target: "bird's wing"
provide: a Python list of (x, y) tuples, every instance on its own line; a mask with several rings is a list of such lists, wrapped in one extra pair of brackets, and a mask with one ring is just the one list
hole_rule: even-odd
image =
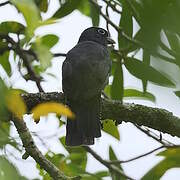
[(70, 98), (77, 99), (81, 96), (81, 99), (88, 99), (100, 93), (103, 88), (109, 73), (110, 65), (110, 61), (109, 56), (107, 51), (104, 47), (93, 42), (85, 42), (79, 44), (73, 48), (73, 49), (68, 52), (66, 59), (63, 64), (62, 72), (63, 84), (63, 89), (64, 91)]

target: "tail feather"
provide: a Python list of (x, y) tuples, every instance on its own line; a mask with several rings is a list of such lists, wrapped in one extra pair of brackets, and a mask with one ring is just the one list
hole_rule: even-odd
[(66, 134), (66, 145), (71, 146), (87, 145), (91, 145), (94, 144), (94, 138), (100, 137), (101, 135), (100, 116), (99, 118), (100, 112), (100, 96), (92, 98), (92, 99), (85, 102), (80, 102), (82, 103), (70, 101), (69, 100), (68, 104), (73, 112), (77, 115), (76, 116), (75, 120), (73, 120), (67, 119)]

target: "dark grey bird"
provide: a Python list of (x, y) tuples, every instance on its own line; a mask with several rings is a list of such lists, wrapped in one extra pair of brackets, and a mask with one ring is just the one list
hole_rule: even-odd
[(101, 28), (95, 27), (91, 27), (83, 31), (76, 46), (69, 51), (63, 64), (62, 69), (62, 79), (63, 91), (66, 99), (66, 103), (76, 115), (75, 120), (67, 119), (66, 132), (66, 145), (69, 146), (90, 145), (94, 144), (94, 139), (101, 136), (100, 112), (101, 104), (101, 93), (105, 86), (108, 82), (111, 66), (111, 62), (108, 50), (107, 48), (108, 44), (113, 44), (114, 42), (109, 36), (108, 32)]

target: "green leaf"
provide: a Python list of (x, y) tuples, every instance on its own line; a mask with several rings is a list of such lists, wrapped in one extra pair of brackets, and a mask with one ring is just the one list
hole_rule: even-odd
[[(111, 161), (118, 160), (118, 159), (115, 154), (115, 153), (112, 148), (113, 147), (109, 146), (109, 158)], [(121, 179), (122, 180), (126, 180), (126, 178), (125, 178), (122, 176), (121, 176), (118, 174), (112, 171), (111, 170), (111, 174), (112, 180), (117, 180)], [(123, 170), (120, 164), (116, 165), (122, 172)]]
[(25, 180), (26, 178), (21, 176), (18, 171), (13, 164), (10, 163), (5, 157), (1, 156), (0, 157), (0, 179), (3, 180)]
[(47, 46), (42, 43), (41, 39), (36, 39), (35, 43), (33, 43), (32, 49), (34, 50), (37, 55), (39, 60), (40, 60), (40, 69), (39, 69), (41, 72), (46, 70), (49, 66), (50, 68), (51, 62), (51, 60), (53, 56), (52, 55), (50, 51), (48, 46), (49, 46), (53, 44), (54, 43), (50, 43), (48, 44), (47, 40), (46, 43), (49, 45)]
[(122, 102), (122, 99), (124, 91), (124, 85), (123, 74), (122, 65), (118, 62), (117, 61), (115, 68), (115, 70), (113, 82), (111, 88), (111, 98), (114, 99), (121, 100)]
[(81, 2), (78, 7), (78, 10), (83, 14), (89, 17), (90, 17), (91, 10), (90, 7), (90, 2), (86, 0), (84, 1), (85, 0), (81, 1)]
[(107, 85), (104, 90), (104, 92), (109, 98), (110, 96), (111, 85)]
[(109, 146), (109, 158), (111, 161), (118, 160), (118, 158), (116, 156), (114, 151), (113, 150), (111, 146)]
[(99, 24), (99, 17), (100, 13), (99, 8), (90, 2), (91, 1), (85, 0), (81, 0), (81, 2), (78, 7), (77, 9), (83, 14), (91, 18), (93, 26), (98, 26)]
[[(61, 143), (68, 152), (69, 153), (69, 157), (66, 158), (70, 158), (72, 162), (72, 163), (76, 164), (77, 161), (79, 161), (78, 163), (78, 165), (82, 168), (80, 169), (85, 170), (87, 162), (87, 153), (84, 149), (84, 148), (79, 146), (77, 147), (70, 147), (65, 145), (65, 137), (61, 137), (60, 140)], [(78, 159), (76, 160), (74, 159), (73, 161), (73, 157), (79, 157), (79, 160)], [(73, 155), (72, 156), (71, 158), (71, 153), (72, 154), (75, 154)]]
[(10, 77), (11, 73), (11, 67), (9, 61), (9, 51), (4, 52), (1, 56), (0, 54), (0, 63), (6, 72)]
[(15, 140), (10, 137), (10, 125), (9, 121), (5, 122), (0, 119), (0, 149), (3, 149), (6, 145), (10, 145), (15, 148), (17, 148), (15, 149), (21, 152), (21, 150)]
[(3, 42), (3, 41), (0, 37), (0, 55), (1, 55), (6, 51), (9, 49), (8, 44), (7, 42)]
[(164, 151), (157, 154), (159, 156), (163, 156), (166, 158), (163, 160), (155, 166), (148, 172), (143, 176), (142, 180), (159, 179), (164, 175), (166, 171), (172, 168), (175, 168), (180, 167), (180, 148), (169, 148)]
[[(48, 160), (52, 162), (56, 167), (59, 167), (60, 162), (64, 160), (65, 158), (64, 154), (56, 154), (52, 152), (47, 152), (45, 156)], [(36, 164), (36, 166), (39, 171), (39, 175), (43, 177), (43, 180), (50, 180), (52, 179), (48, 173), (43, 169), (41, 168), (39, 164)]]
[(5, 21), (7, 22), (2, 22), (0, 25), (0, 34), (7, 35), (9, 33), (24, 34), (25, 30), (25, 26), (20, 23), (13, 21)]
[(129, 2), (131, 1), (127, 1), (127, 4), (129, 4), (129, 7), (131, 10), (132, 15), (136, 20), (139, 24), (140, 26), (141, 24), (140, 14), (143, 10), (141, 6), (141, 2), (140, 1), (132, 0), (134, 1)]
[(176, 33), (168, 32), (170, 31), (165, 31), (166, 36), (168, 40), (170, 46), (172, 50), (173, 50), (178, 53), (179, 53), (180, 49), (180, 41), (179, 37)]
[(154, 102), (156, 101), (156, 99), (154, 95), (149, 92), (142, 92), (138, 90), (134, 89), (125, 89), (124, 92), (124, 98), (129, 97), (132, 99), (132, 97), (135, 98), (148, 100)]
[(0, 147), (1, 149), (6, 145), (10, 143), (9, 135), (10, 131), (10, 124), (9, 123), (0, 121)]
[(80, 3), (81, 5), (82, 0), (74, 1), (76, 0), (66, 0), (64, 4), (62, 4), (58, 10), (57, 10), (53, 16), (55, 18), (61, 18), (69, 14), (79, 7)]
[(36, 5), (37, 5), (42, 12), (46, 12), (48, 9), (48, 0), (35, 0)]
[(69, 159), (70, 159), (72, 164), (73, 164), (77, 166), (77, 164), (79, 168), (83, 171), (85, 171), (87, 162), (87, 153), (85, 152), (83, 153), (79, 152), (75, 152), (77, 153), (72, 153), (66, 158)]
[[(143, 63), (144, 63), (149, 66), (150, 64), (150, 54), (145, 50), (143, 50)], [(145, 93), (147, 89), (147, 80), (143, 79), (142, 78), (143, 90)]]
[(141, 61), (137, 60), (139, 59), (131, 58), (130, 57), (125, 59), (125, 66), (131, 74), (138, 78), (142, 80), (147, 80), (152, 82), (158, 85), (169, 87), (175, 87), (174, 81), (173, 83), (170, 79), (168, 79), (167, 75), (164, 75), (162, 74), (151, 66), (146, 65), (146, 64)]
[(7, 89), (6, 85), (2, 79), (0, 77), (0, 121), (7, 121), (9, 118), (9, 114), (7, 110), (5, 101), (5, 97), (8, 91), (8, 87)]
[(120, 135), (118, 129), (118, 127), (116, 126), (114, 121), (112, 120), (106, 120), (108, 121), (104, 121), (103, 124), (103, 131), (107, 133), (112, 136), (118, 140), (120, 140)]
[(88, 173), (87, 171), (87, 174), (82, 174), (81, 176), (81, 180), (100, 180), (105, 179), (102, 177), (109, 177), (109, 175), (110, 175), (108, 171), (101, 171), (97, 172), (92, 174), (93, 173)]
[[(95, 6), (94, 4), (90, 3), (90, 11), (91, 9), (90, 14), (90, 18), (91, 16), (93, 26), (99, 26), (100, 11), (99, 7)], [(98, 2), (96, 0), (94, 1)]]
[(56, 23), (56, 19), (52, 18), (50, 18), (43, 21), (40, 21), (37, 27), (48, 25), (50, 25)]
[[(133, 43), (133, 45), (132, 43), (128, 49), (128, 52), (138, 51), (140, 48), (141, 47), (137, 44)], [(141, 42), (142, 40), (142, 34), (141, 36), (142, 32), (141, 29), (138, 31), (137, 31), (133, 38), (133, 39), (137, 40)]]
[(100, 178), (109, 176), (109, 172), (107, 171), (98, 171), (100, 172), (96, 172), (95, 175), (96, 176)]
[(157, 179), (161, 179), (161, 178), (167, 170), (168, 170), (173, 167), (173, 166), (175, 167), (177, 166), (174, 166), (176, 164), (174, 163), (170, 160), (166, 160), (161, 162), (153, 168), (144, 175), (141, 180), (150, 180)]
[(50, 68), (51, 62), (51, 60), (53, 56), (52, 55), (49, 51), (49, 49), (45, 46), (41, 45), (37, 48), (37, 52), (36, 50), (39, 59), (40, 61), (40, 68), (41, 66), (42, 70), (46, 70), (49, 66)]
[(13, 115), (19, 119), (22, 119), (23, 115), (26, 114), (27, 110), (26, 105), (23, 99), (20, 94), (20, 91), (13, 89), (9, 90), (8, 89), (8, 94), (7, 92), (5, 98), (6, 102), (6, 106), (9, 111), (13, 113)]
[[(46, 158), (52, 162), (54, 164), (62, 171), (68, 176), (76, 176), (82, 174), (86, 174), (84, 165), (84, 161), (87, 161), (87, 157), (83, 157), (85, 156), (79, 152), (69, 154), (66, 158), (64, 155), (65, 154), (55, 154), (50, 152), (46, 154)], [(46, 178), (47, 174), (43, 171), (41, 171), (41, 175), (45, 176)]]
[[(132, 37), (133, 30), (133, 26), (132, 15), (131, 10), (128, 3), (127, 4), (126, 0), (123, 0), (122, 3), (122, 12), (120, 21), (120, 25), (119, 26), (124, 30), (122, 31), (126, 33), (124, 34), (126, 34), (130, 37)], [(118, 40), (119, 48), (122, 49), (127, 48), (129, 44), (129, 41), (128, 41), (123, 37), (121, 33), (119, 33), (118, 36)]]
[(28, 36), (28, 38), (33, 36), (34, 34), (34, 30), (38, 27), (41, 20), (40, 13), (36, 5), (33, 0), (11, 0), (10, 2), (15, 5), (18, 9), (23, 15), (26, 21), (27, 27), (27, 32), (26, 32)]
[[(42, 44), (50, 49), (57, 43), (59, 39), (58, 36), (57, 36), (53, 34), (49, 34), (44, 36), (43, 36), (36, 39), (36, 41), (41, 41), (41, 45)], [(33, 43), (32, 46), (34, 46)]]
[(175, 95), (179, 97), (180, 99), (180, 91), (175, 91), (175, 93), (174, 91)]
[(87, 173), (78, 166), (76, 165), (78, 164), (74, 164), (70, 163), (68, 165), (65, 161), (61, 161), (63, 162), (60, 162), (59, 169), (65, 173), (65, 175), (70, 176), (78, 176), (82, 174), (86, 174)]

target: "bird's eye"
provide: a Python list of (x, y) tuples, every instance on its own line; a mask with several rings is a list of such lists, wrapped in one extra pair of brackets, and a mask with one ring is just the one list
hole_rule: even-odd
[(104, 35), (106, 33), (105, 30), (101, 29), (100, 30), (99, 28), (98, 33)]

